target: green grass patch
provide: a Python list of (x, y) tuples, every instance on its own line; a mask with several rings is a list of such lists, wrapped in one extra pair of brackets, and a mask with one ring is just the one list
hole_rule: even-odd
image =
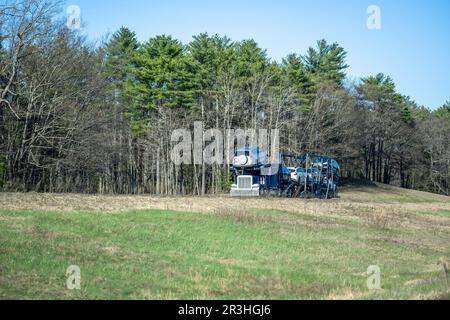
[[(319, 299), (350, 298), (356, 299), (389, 298), (397, 299), (445, 297), (448, 293), (444, 276), (438, 263), (440, 259), (450, 257), (449, 247), (442, 244), (450, 238), (448, 231), (428, 232), (373, 227), (362, 221), (347, 221), (343, 219), (318, 217), (273, 210), (251, 210), (247, 213), (230, 211), (205, 214), (157, 210), (135, 211), (120, 213), (15, 211), (0, 210), (0, 298), (41, 299)], [(81, 270), (81, 290), (67, 290), (65, 270), (71, 265), (78, 265)], [(382, 290), (368, 290), (366, 270), (369, 265), (378, 265), (381, 269)]]

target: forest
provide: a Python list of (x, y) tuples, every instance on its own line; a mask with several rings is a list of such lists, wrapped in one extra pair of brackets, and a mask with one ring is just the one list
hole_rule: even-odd
[[(134, 31), (123, 27), (107, 38), (94, 43), (79, 31), (69, 29), (61, 15), (61, 5), (54, 1), (25, 0), (0, 5), (0, 190), (26, 192), (128, 194), (200, 195), (227, 192), (231, 183), (228, 164), (209, 164), (202, 160), (191, 165), (176, 165), (169, 157), (174, 144), (171, 138), (172, 132), (180, 128), (193, 129), (194, 122), (201, 121), (206, 128), (216, 128), (224, 131), (234, 128), (252, 129), (263, 128), (280, 130), (280, 149), (287, 153), (316, 152), (333, 156), (340, 162), (343, 176), (394, 185), (400, 187), (450, 195), (450, 101), (435, 110), (418, 104), (411, 98), (397, 91), (394, 79), (383, 73), (368, 75), (356, 80), (349, 80), (346, 50), (341, 45), (323, 39), (313, 43), (307, 52), (290, 53), (281, 61), (275, 61), (253, 40), (235, 41), (225, 36), (204, 33), (193, 36), (191, 43), (183, 43), (169, 35), (159, 35), (140, 44)], [(411, 81), (432, 81), (432, 79), (411, 79)]]

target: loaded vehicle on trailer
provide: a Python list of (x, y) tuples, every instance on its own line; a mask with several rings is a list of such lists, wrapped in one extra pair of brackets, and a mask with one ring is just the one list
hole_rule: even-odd
[(233, 166), (236, 168), (247, 168), (260, 167), (269, 164), (268, 156), (266, 152), (258, 147), (243, 147), (245, 148), (238, 149), (235, 153), (233, 160)]
[(331, 198), (337, 196), (339, 179), (340, 179), (340, 167), (337, 161), (332, 158), (315, 154), (308, 154), (300, 158), (305, 163), (307, 175), (306, 181), (299, 187), (300, 197), (306, 197)]
[(305, 169), (302, 167), (289, 167), (289, 169), (291, 173), (291, 179), (295, 181), (298, 184), (304, 183), (307, 174)]

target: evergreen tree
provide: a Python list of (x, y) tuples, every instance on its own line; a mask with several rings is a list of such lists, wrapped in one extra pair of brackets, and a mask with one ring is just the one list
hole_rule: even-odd
[(288, 85), (293, 87), (296, 97), (298, 106), (306, 106), (310, 104), (313, 97), (313, 84), (307, 71), (305, 65), (302, 60), (301, 56), (294, 54), (290, 54), (283, 60), (281, 66), (288, 83)]
[(446, 119), (450, 120), (450, 101), (446, 101), (446, 103), (435, 111), (434, 110), (434, 115), (438, 118), (442, 119)]
[(115, 97), (118, 98), (122, 95), (125, 82), (129, 79), (131, 75), (130, 73), (134, 56), (139, 46), (135, 33), (124, 27), (121, 27), (112, 37), (112, 38), (106, 46), (105, 51), (106, 66), (109, 78), (115, 92)]
[(132, 104), (128, 107), (127, 114), (130, 118), (133, 130), (138, 131), (155, 126), (164, 108), (187, 108), (191, 106), (194, 101), (194, 96), (198, 87), (195, 78), (195, 64), (192, 58), (186, 55), (184, 46), (178, 41), (169, 36), (162, 35), (151, 39), (140, 48), (133, 59), (134, 68), (132, 69), (133, 79), (127, 82), (126, 89), (126, 93), (129, 98), (133, 100)]
[(194, 40), (189, 44), (188, 51), (196, 63), (196, 69), (197, 67), (196, 75), (200, 85), (203, 90), (211, 91), (216, 83), (220, 73), (229, 65), (233, 52), (233, 47), (234, 45), (229, 38), (216, 35), (214, 36), (210, 36), (206, 33), (201, 34), (193, 37)]
[(317, 41), (317, 47), (315, 48), (310, 47), (307, 54), (302, 57), (306, 66), (306, 70), (310, 73), (312, 80), (317, 83), (324, 81), (331, 81), (341, 85), (346, 76), (345, 69), (349, 67), (345, 62), (346, 56), (347, 54), (345, 50), (336, 43), (328, 44), (324, 39)]

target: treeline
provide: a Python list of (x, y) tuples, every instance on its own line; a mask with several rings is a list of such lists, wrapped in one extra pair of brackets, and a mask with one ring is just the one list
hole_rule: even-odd
[(170, 158), (172, 147), (171, 135), (174, 129), (185, 128), (192, 129), (195, 121), (203, 121), (205, 128), (232, 129), (281, 129), (281, 149), (289, 154), (313, 151), (336, 157), (341, 163), (344, 176), (364, 179), (450, 195), (450, 102), (433, 112), (397, 92), (393, 80), (388, 76), (381, 74), (365, 77), (354, 83), (346, 81), (346, 51), (340, 45), (320, 40), (304, 54), (290, 54), (281, 62), (273, 62), (254, 40), (235, 42), (226, 37), (199, 34), (186, 46), (170, 36), (158, 36), (140, 44), (131, 30), (122, 27), (104, 44), (92, 45), (81, 34), (68, 30), (63, 21), (59, 22), (60, 6), (52, 1), (23, 0), (0, 8), (0, 188), (5, 191), (109, 193), (202, 194), (227, 191), (230, 181), (228, 165), (175, 165)]

